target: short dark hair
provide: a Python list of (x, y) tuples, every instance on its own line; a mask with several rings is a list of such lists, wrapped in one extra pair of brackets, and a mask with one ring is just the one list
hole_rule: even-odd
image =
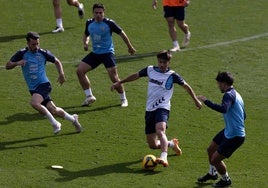
[(40, 38), (39, 34), (36, 32), (28, 32), (26, 36), (26, 40), (29, 41), (30, 41), (30, 39), (36, 40)]
[(158, 60), (159, 59), (163, 59), (169, 61), (170, 61), (170, 60), (172, 57), (171, 52), (168, 50), (164, 50), (160, 51), (157, 55)]
[(95, 3), (93, 6), (92, 10), (94, 11), (95, 8), (102, 8), (104, 12), (105, 10), (105, 8), (103, 4), (101, 3)]
[(229, 72), (218, 72), (218, 74), (216, 78), (217, 81), (220, 82), (228, 84), (229, 86), (233, 85), (234, 79), (231, 73)]

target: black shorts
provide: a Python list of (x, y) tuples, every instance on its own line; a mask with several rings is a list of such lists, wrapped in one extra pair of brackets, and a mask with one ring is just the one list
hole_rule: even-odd
[(44, 99), (42, 103), (40, 103), (44, 106), (46, 106), (49, 101), (53, 101), (52, 100), (50, 96), (51, 90), (52, 92), (52, 87), (50, 83), (48, 81), (47, 83), (43, 83), (38, 86), (35, 90), (30, 90), (30, 94), (33, 95), (35, 93), (40, 94), (43, 98)]
[(109, 68), (117, 66), (116, 65), (115, 56), (113, 53), (97, 54), (96, 54), (92, 52), (90, 53), (82, 59), (82, 62), (84, 62), (91, 66), (92, 69), (94, 69), (100, 65), (102, 63), (104, 64), (105, 68)]
[(174, 17), (177, 20), (183, 21), (185, 18), (185, 7), (177, 7), (165, 6), (163, 7), (164, 13), (164, 17), (166, 18), (170, 17)]
[(239, 137), (237, 136), (233, 138), (229, 139), (226, 138), (224, 134), (224, 129), (218, 133), (213, 139), (214, 142), (218, 145), (219, 145), (217, 150), (219, 154), (223, 155), (224, 157), (229, 158), (233, 153), (236, 150), (244, 143), (245, 137)]
[(156, 129), (155, 127), (156, 123), (161, 122), (166, 122), (166, 125), (169, 118), (169, 110), (168, 110), (161, 108), (159, 109), (154, 110), (156, 111), (146, 111), (145, 116), (145, 134), (149, 134), (156, 133)]

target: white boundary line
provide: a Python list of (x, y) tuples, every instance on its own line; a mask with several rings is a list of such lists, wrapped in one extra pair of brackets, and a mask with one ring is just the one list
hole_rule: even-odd
[[(203, 46), (192, 48), (190, 48), (182, 49), (179, 53), (186, 51), (191, 51), (201, 49), (205, 49), (212, 48), (220, 46), (224, 46), (236, 43), (249, 41), (252, 40), (260, 38), (267, 37), (268, 35), (268, 33), (264, 33), (262, 34), (256, 35), (249, 37), (247, 37), (239, 39), (231, 40), (232, 41), (221, 42), (213, 44)], [(131, 60), (133, 58), (145, 57), (149, 56), (150, 53), (146, 53), (146, 55), (142, 54), (138, 54), (133, 56), (119, 56), (118, 59), (121, 60), (125, 59), (129, 59)], [(65, 64), (70, 63), (74, 63), (72, 62), (67, 61), (63, 61), (61, 62)], [(5, 66), (0, 66), (0, 70), (1, 69), (5, 68)], [(155, 54), (155, 52), (153, 52), (150, 54)], [(80, 62), (79, 60), (78, 62)]]

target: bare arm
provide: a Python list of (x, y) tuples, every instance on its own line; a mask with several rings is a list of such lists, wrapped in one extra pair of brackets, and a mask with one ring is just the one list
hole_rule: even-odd
[(63, 68), (62, 64), (59, 59), (56, 58), (55, 62), (54, 63), (57, 69), (59, 76), (57, 81), (61, 84), (62, 84), (66, 81)]
[(128, 47), (128, 51), (132, 56), (136, 51), (134, 47), (133, 47), (128, 37), (123, 30), (120, 34), (119, 34), (127, 46)]
[(5, 68), (8, 70), (11, 69), (15, 68), (17, 66), (24, 66), (26, 62), (23, 58), (22, 60), (15, 62), (10, 61), (7, 63)]
[(189, 84), (185, 82), (185, 85), (184, 83), (183, 87), (187, 93), (191, 96), (195, 104), (198, 109), (201, 109), (202, 105), (202, 104), (198, 99), (196, 95), (193, 90)]
[(86, 51), (88, 51), (88, 47), (90, 39), (89, 36), (84, 35), (83, 38), (83, 43), (85, 52)]
[(140, 77), (138, 73), (135, 73), (122, 80), (114, 83), (113, 84), (111, 87), (111, 91), (112, 91), (117, 88), (122, 84), (126, 82), (130, 82), (139, 79), (137, 78), (141, 78)]

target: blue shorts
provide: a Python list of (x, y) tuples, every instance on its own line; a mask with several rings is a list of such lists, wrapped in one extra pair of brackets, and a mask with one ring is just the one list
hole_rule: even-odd
[(161, 108), (159, 109), (154, 110), (156, 111), (146, 111), (145, 116), (145, 134), (149, 134), (156, 133), (156, 123), (161, 122), (166, 122), (166, 125), (169, 118), (169, 110), (168, 110)]
[(82, 61), (91, 66), (92, 70), (99, 66), (102, 62), (104, 64), (105, 68), (109, 68), (114, 67), (116, 66), (115, 55), (112, 53), (98, 54), (91, 52), (89, 54), (82, 59)]
[(185, 18), (185, 7), (179, 7), (175, 6), (175, 7), (168, 6), (164, 6), (163, 8), (164, 12), (164, 17), (166, 18), (170, 17), (174, 17), (177, 20), (183, 21)]
[(236, 136), (236, 137), (229, 139), (226, 138), (224, 134), (224, 129), (218, 133), (213, 139), (213, 140), (218, 146), (218, 150), (217, 148), (218, 153), (222, 155), (227, 158), (229, 158), (233, 153), (236, 150), (244, 143), (245, 137), (240, 137)]
[(40, 94), (43, 98), (44, 99), (41, 104), (44, 106), (46, 106), (49, 101), (52, 101), (52, 99), (51, 99), (49, 94), (51, 93), (52, 89), (51, 85), (48, 81), (47, 83), (43, 83), (38, 86), (35, 90), (30, 90), (30, 94), (33, 95), (35, 93)]

